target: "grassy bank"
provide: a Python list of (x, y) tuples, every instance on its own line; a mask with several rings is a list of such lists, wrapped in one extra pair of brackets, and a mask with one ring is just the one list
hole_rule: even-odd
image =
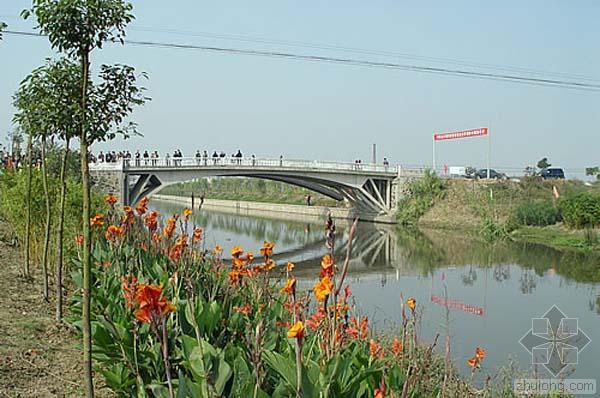
[[(600, 184), (586, 185), (580, 181), (545, 181), (534, 179), (524, 179), (520, 181), (499, 181), (451, 180), (446, 182), (441, 193), (437, 193), (430, 206), (416, 222), (419, 226), (465, 232), (472, 235), (484, 237), (489, 229), (497, 228), (497, 236), (504, 235), (513, 239), (544, 244), (550, 246), (580, 250), (600, 250), (600, 231), (597, 225), (577, 228), (564, 222), (562, 216), (561, 203), (565, 203), (566, 198), (572, 198), (581, 195), (588, 196), (600, 195)], [(557, 199), (552, 194), (555, 186), (561, 198)]]
[(230, 177), (226, 178), (208, 178), (171, 185), (162, 190), (160, 194), (189, 197), (192, 193), (197, 197), (203, 195), (208, 199), (233, 200), (302, 205), (306, 204), (307, 195), (311, 196), (311, 205), (331, 207), (343, 206), (344, 204), (320, 194), (303, 188), (280, 182), (249, 178), (241, 178)]

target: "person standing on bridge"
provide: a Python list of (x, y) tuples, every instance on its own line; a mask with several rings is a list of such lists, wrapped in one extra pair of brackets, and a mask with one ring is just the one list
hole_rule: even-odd
[(144, 161), (144, 165), (148, 166), (148, 161), (149, 155), (147, 150), (145, 150), (143, 154)]
[(170, 156), (168, 152), (167, 152), (165, 156), (165, 164), (166, 166), (170, 166)]
[(389, 162), (386, 157), (384, 157), (383, 162), (384, 168), (385, 166), (385, 170), (387, 173), (389, 166)]
[(240, 165), (241, 165), (243, 156), (240, 149), (238, 149), (237, 153), (235, 155), (237, 164)]
[(251, 161), (252, 166), (255, 166), (256, 164), (256, 158), (255, 154), (252, 154), (251, 157), (252, 160)]
[(216, 150), (215, 150), (212, 155), (213, 160), (213, 164), (216, 165), (219, 157), (219, 155)]
[(138, 149), (135, 154), (135, 166), (140, 166), (140, 153)]
[(200, 150), (197, 150), (195, 156), (196, 160), (196, 164), (199, 165), (201, 164), (201, 155), (202, 157)]
[(280, 162), (278, 163), (280, 163), (280, 167), (284, 166), (283, 165), (283, 155), (280, 155), (280, 159), (279, 157)]
[(206, 150), (204, 150), (202, 155), (203, 161), (204, 166), (208, 166), (207, 165), (208, 154)]

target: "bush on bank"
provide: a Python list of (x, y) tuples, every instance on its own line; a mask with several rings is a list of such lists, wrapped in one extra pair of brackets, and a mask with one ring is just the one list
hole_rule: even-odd
[[(415, 326), (418, 322), (420, 308), (412, 298), (401, 307), (403, 321), (395, 337), (383, 338), (371, 331), (368, 318), (357, 316), (349, 298), (352, 293), (344, 281), (345, 270), (341, 262), (328, 255), (323, 257), (317, 281), (311, 290), (303, 292), (298, 289), (293, 264), (277, 265), (272, 260), (273, 244), (266, 242), (255, 255), (238, 247), (232, 248), (231, 260), (225, 260), (220, 247), (207, 251), (200, 250), (204, 231), (192, 225), (193, 234), (187, 234), (191, 210), (185, 209), (184, 214), (162, 221), (157, 213), (146, 208), (147, 201), (143, 201), (136, 209), (112, 207), (106, 215), (99, 215), (91, 220), (96, 241), (93, 252), (93, 323), (94, 359), (108, 386), (120, 396), (199, 397), (220, 396), (243, 397), (285, 397), (301, 395), (305, 397), (371, 397), (400, 396), (405, 389), (409, 396), (436, 396), (442, 389), (458, 396), (469, 396), (480, 390), (457, 377), (454, 369), (433, 352), (434, 345), (426, 345), (418, 341)], [(474, 374), (478, 372), (486, 353), (479, 348), (469, 362)], [(79, 325), (81, 296), (73, 297), (73, 324)], [(80, 285), (81, 275), (77, 271), (73, 279)]]
[(408, 185), (403, 195), (398, 202), (397, 220), (400, 225), (415, 225), (421, 216), (432, 207), (436, 200), (443, 198), (445, 193), (446, 183), (432, 171), (427, 170), (423, 178), (414, 179)]
[(537, 200), (533, 201), (529, 201), (521, 204), (516, 207), (513, 212), (511, 221), (516, 223), (517, 225), (538, 226), (546, 226), (555, 224), (561, 220), (561, 215), (559, 210), (553, 202), (549, 200)]
[(586, 227), (595, 227), (600, 226), (600, 194), (585, 193), (584, 192), (562, 198), (561, 198), (558, 204), (560, 210), (564, 221), (567, 226), (578, 229)]

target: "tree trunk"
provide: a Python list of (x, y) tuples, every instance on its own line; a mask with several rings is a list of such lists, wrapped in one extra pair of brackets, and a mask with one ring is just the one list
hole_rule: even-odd
[(83, 258), (82, 265), (83, 269), (82, 322), (83, 336), (84, 368), (86, 385), (85, 386), (87, 398), (94, 398), (92, 363), (91, 308), (91, 262), (90, 264), (91, 250), (90, 217), (90, 189), (88, 155), (88, 141), (86, 131), (87, 95), (87, 90), (89, 70), (89, 51), (83, 51), (81, 60), (82, 72), (82, 118), (80, 128), (80, 148), (82, 180), (82, 206)]
[(48, 256), (50, 235), (51, 223), (51, 209), (48, 185), (47, 177), (46, 158), (46, 136), (43, 134), (41, 141), (41, 157), (42, 179), (46, 205), (46, 217), (44, 241), (42, 261), (43, 281), (43, 294), (44, 300), (49, 301), (48, 272)]
[(56, 321), (61, 323), (63, 314), (62, 287), (63, 252), (64, 242), (64, 219), (66, 195), (66, 168), (68, 160), (69, 152), (70, 139), (67, 137), (65, 147), (64, 156), (62, 160), (60, 175), (60, 184), (61, 188), (60, 195), (60, 204), (57, 237), (57, 258), (55, 271), (56, 297)]
[(26, 164), (27, 170), (26, 205), (26, 219), (25, 242), (25, 258), (24, 271), (23, 273), (24, 277), (30, 277), (30, 240), (31, 230), (30, 232), (31, 224), (31, 188), (32, 172), (31, 168), (32, 148), (32, 135), (31, 133), (28, 134), (27, 151), (27, 166)]

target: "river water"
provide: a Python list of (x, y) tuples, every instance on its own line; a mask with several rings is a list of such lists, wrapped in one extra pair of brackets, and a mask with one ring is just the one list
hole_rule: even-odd
[[(500, 368), (512, 362), (524, 371), (533, 371), (531, 355), (518, 341), (532, 329), (532, 318), (543, 318), (554, 304), (568, 318), (577, 318), (579, 344), (587, 335), (591, 341), (579, 354), (577, 365), (570, 365), (560, 374), (579, 379), (600, 377), (600, 255), (563, 252), (539, 245), (509, 242), (488, 245), (449, 231), (406, 231), (393, 226), (368, 223), (360, 223), (353, 245), (348, 280), (358, 312), (369, 317), (378, 332), (395, 333), (401, 321), (399, 309), (401, 298), (415, 297), (422, 315), (419, 327), (420, 340), (430, 343), (439, 333), (438, 348), (442, 353), (448, 335), (451, 354), (458, 369), (466, 375), (469, 371), (466, 361), (479, 345), (487, 350), (482, 373), (494, 376)], [(265, 240), (275, 242), (276, 263), (294, 262), (300, 287), (309, 289), (317, 281), (320, 259), (327, 251), (324, 244), (324, 219), (283, 220), (281, 215), (270, 218), (203, 210), (194, 214), (194, 223), (204, 229), (206, 248), (222, 245), (226, 255), (235, 244), (256, 253)], [(336, 262), (342, 264), (348, 239), (349, 222), (337, 220)], [(162, 215), (182, 212), (181, 205), (155, 200), (151, 203)], [(549, 376), (542, 366), (537, 366), (540, 375)]]

